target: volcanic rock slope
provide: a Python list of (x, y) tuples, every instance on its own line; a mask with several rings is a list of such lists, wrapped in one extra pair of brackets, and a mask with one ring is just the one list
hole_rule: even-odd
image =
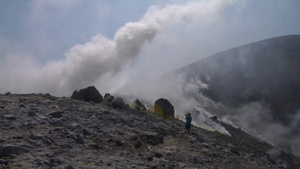
[(206, 90), (202, 90), (202, 93), (215, 101), (228, 106), (237, 107), (252, 102), (263, 102), (268, 105), (272, 113), (274, 120), (287, 125), (292, 121), (300, 108), (300, 35), (289, 35), (268, 39), (227, 50), (208, 57), (181, 68), (176, 72), (185, 74), (189, 78), (199, 78), (210, 87)]
[(177, 119), (166, 120), (148, 112), (139, 111), (128, 108), (122, 109), (116, 109), (97, 103), (80, 101), (67, 98), (54, 97), (48, 94), (0, 94), (0, 168), (60, 168), (64, 169), (81, 168), (300, 168), (298, 157), (294, 156), (265, 143), (259, 141), (240, 130), (223, 124), (232, 136), (225, 135), (193, 126), (191, 135), (184, 134), (184, 122)]

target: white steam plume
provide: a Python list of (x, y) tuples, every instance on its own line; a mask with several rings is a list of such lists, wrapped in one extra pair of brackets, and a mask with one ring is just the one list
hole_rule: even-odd
[(300, 136), (298, 130), (300, 123), (300, 111), (296, 112), (292, 119), (292, 122), (288, 125), (284, 125), (278, 122), (274, 122), (273, 117), (272, 119), (271, 111), (268, 106), (263, 103), (253, 102), (245, 105), (238, 109), (236, 115), (227, 115), (226, 118), (229, 119), (242, 128), (261, 138), (278, 146), (300, 157), (300, 149), (299, 142)]
[[(212, 20), (219, 15), (226, 6), (232, 4), (233, 0), (228, 0), (220, 1), (218, 0), (204, 1), (189, 3), (185, 5), (169, 5), (162, 9), (154, 6), (149, 8), (148, 12), (137, 22), (131, 22), (126, 24), (117, 31), (113, 40), (108, 39), (101, 35), (94, 36), (91, 41), (81, 45), (76, 45), (67, 52), (64, 60), (48, 62), (44, 67), (33, 61), (22, 58), (17, 54), (13, 56), (7, 56), (5, 61), (1, 63), (0, 67), (1, 87), (0, 92), (4, 92), (9, 91), (18, 93), (37, 92), (48, 92), (55, 95), (69, 95), (75, 89), (89, 85), (93, 85), (103, 77), (112, 77), (119, 72), (127, 64), (132, 62), (137, 58), (139, 53), (146, 42), (151, 42), (161, 30), (176, 24), (193, 19), (203, 19)], [(108, 81), (101, 83), (110, 83)], [(100, 88), (101, 86), (96, 86)]]

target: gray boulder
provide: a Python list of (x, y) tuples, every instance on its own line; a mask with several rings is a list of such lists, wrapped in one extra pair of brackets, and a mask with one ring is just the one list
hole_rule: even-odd
[(96, 103), (100, 103), (101, 102), (103, 98), (102, 96), (97, 89), (93, 86), (90, 86), (84, 89), (78, 90), (80, 91), (75, 90), (72, 95), (71, 98), (77, 100), (83, 100), (87, 102), (88, 102), (92, 101)]

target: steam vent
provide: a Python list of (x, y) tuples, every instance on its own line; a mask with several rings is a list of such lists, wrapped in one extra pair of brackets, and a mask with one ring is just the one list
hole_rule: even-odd
[(174, 106), (166, 99), (161, 98), (157, 100), (154, 105), (154, 110), (157, 116), (162, 117), (166, 119), (172, 119), (176, 118), (174, 116)]

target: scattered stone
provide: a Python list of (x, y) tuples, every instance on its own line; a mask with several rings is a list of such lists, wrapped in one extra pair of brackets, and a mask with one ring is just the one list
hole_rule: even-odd
[(72, 135), (73, 140), (78, 144), (83, 144), (84, 142), (83, 137), (82, 139), (81, 135)]
[(151, 132), (144, 132), (141, 137), (142, 137), (142, 139), (146, 140), (147, 143), (151, 145), (157, 145), (164, 142), (164, 140), (163, 136), (158, 134), (159, 133)]
[(34, 140), (39, 140), (44, 138), (39, 134), (33, 134), (33, 132), (30, 136), (31, 139)]
[(47, 117), (43, 115), (39, 114), (33, 112), (34, 114), (35, 115), (40, 119), (44, 121), (49, 121), (51, 120)]
[(100, 105), (102, 105), (113, 108), (114, 107), (112, 103), (104, 101), (100, 103), (102, 104)]
[(229, 150), (236, 155), (240, 156), (241, 155), (238, 149), (239, 148), (233, 147), (232, 146)]
[(73, 169), (75, 168), (71, 165), (68, 165), (64, 168), (67, 169)]
[(16, 117), (14, 115), (10, 114), (5, 114), (7, 115), (3, 115), (3, 117), (9, 120), (16, 120)]
[(65, 127), (71, 130), (74, 130), (78, 128), (79, 130), (81, 127), (81, 125), (77, 123), (71, 123), (73, 124), (68, 124), (64, 125)]
[(118, 146), (123, 146), (124, 145), (123, 141), (119, 140), (115, 140), (115, 142), (114, 140), (115, 146), (120, 147)]
[(0, 158), (4, 157), (8, 157), (14, 155), (16, 155), (22, 152), (30, 152), (27, 149), (19, 147), (20, 146), (9, 145), (5, 145), (7, 146), (0, 147)]
[(156, 158), (162, 158), (163, 156), (161, 153), (155, 152), (154, 155)]
[(153, 157), (151, 156), (150, 156), (146, 158), (148, 161), (153, 161)]
[(52, 125), (58, 127), (63, 126), (63, 121), (60, 119), (55, 119), (52, 121)]
[(25, 108), (26, 106), (22, 103), (18, 106), (21, 108)]
[(28, 111), (30, 112), (27, 112), (28, 116), (36, 116), (36, 113), (32, 111)]
[(62, 114), (64, 113), (61, 111), (52, 111), (52, 113), (51, 111), (49, 115), (54, 118), (60, 118), (64, 116)]
[(0, 160), (0, 164), (8, 165), (9, 163), (7, 160), (1, 159)]
[(139, 148), (143, 145), (142, 142), (138, 141), (134, 144), (134, 147), (138, 149)]
[(91, 135), (91, 132), (86, 129), (83, 129), (82, 133), (85, 135)]

